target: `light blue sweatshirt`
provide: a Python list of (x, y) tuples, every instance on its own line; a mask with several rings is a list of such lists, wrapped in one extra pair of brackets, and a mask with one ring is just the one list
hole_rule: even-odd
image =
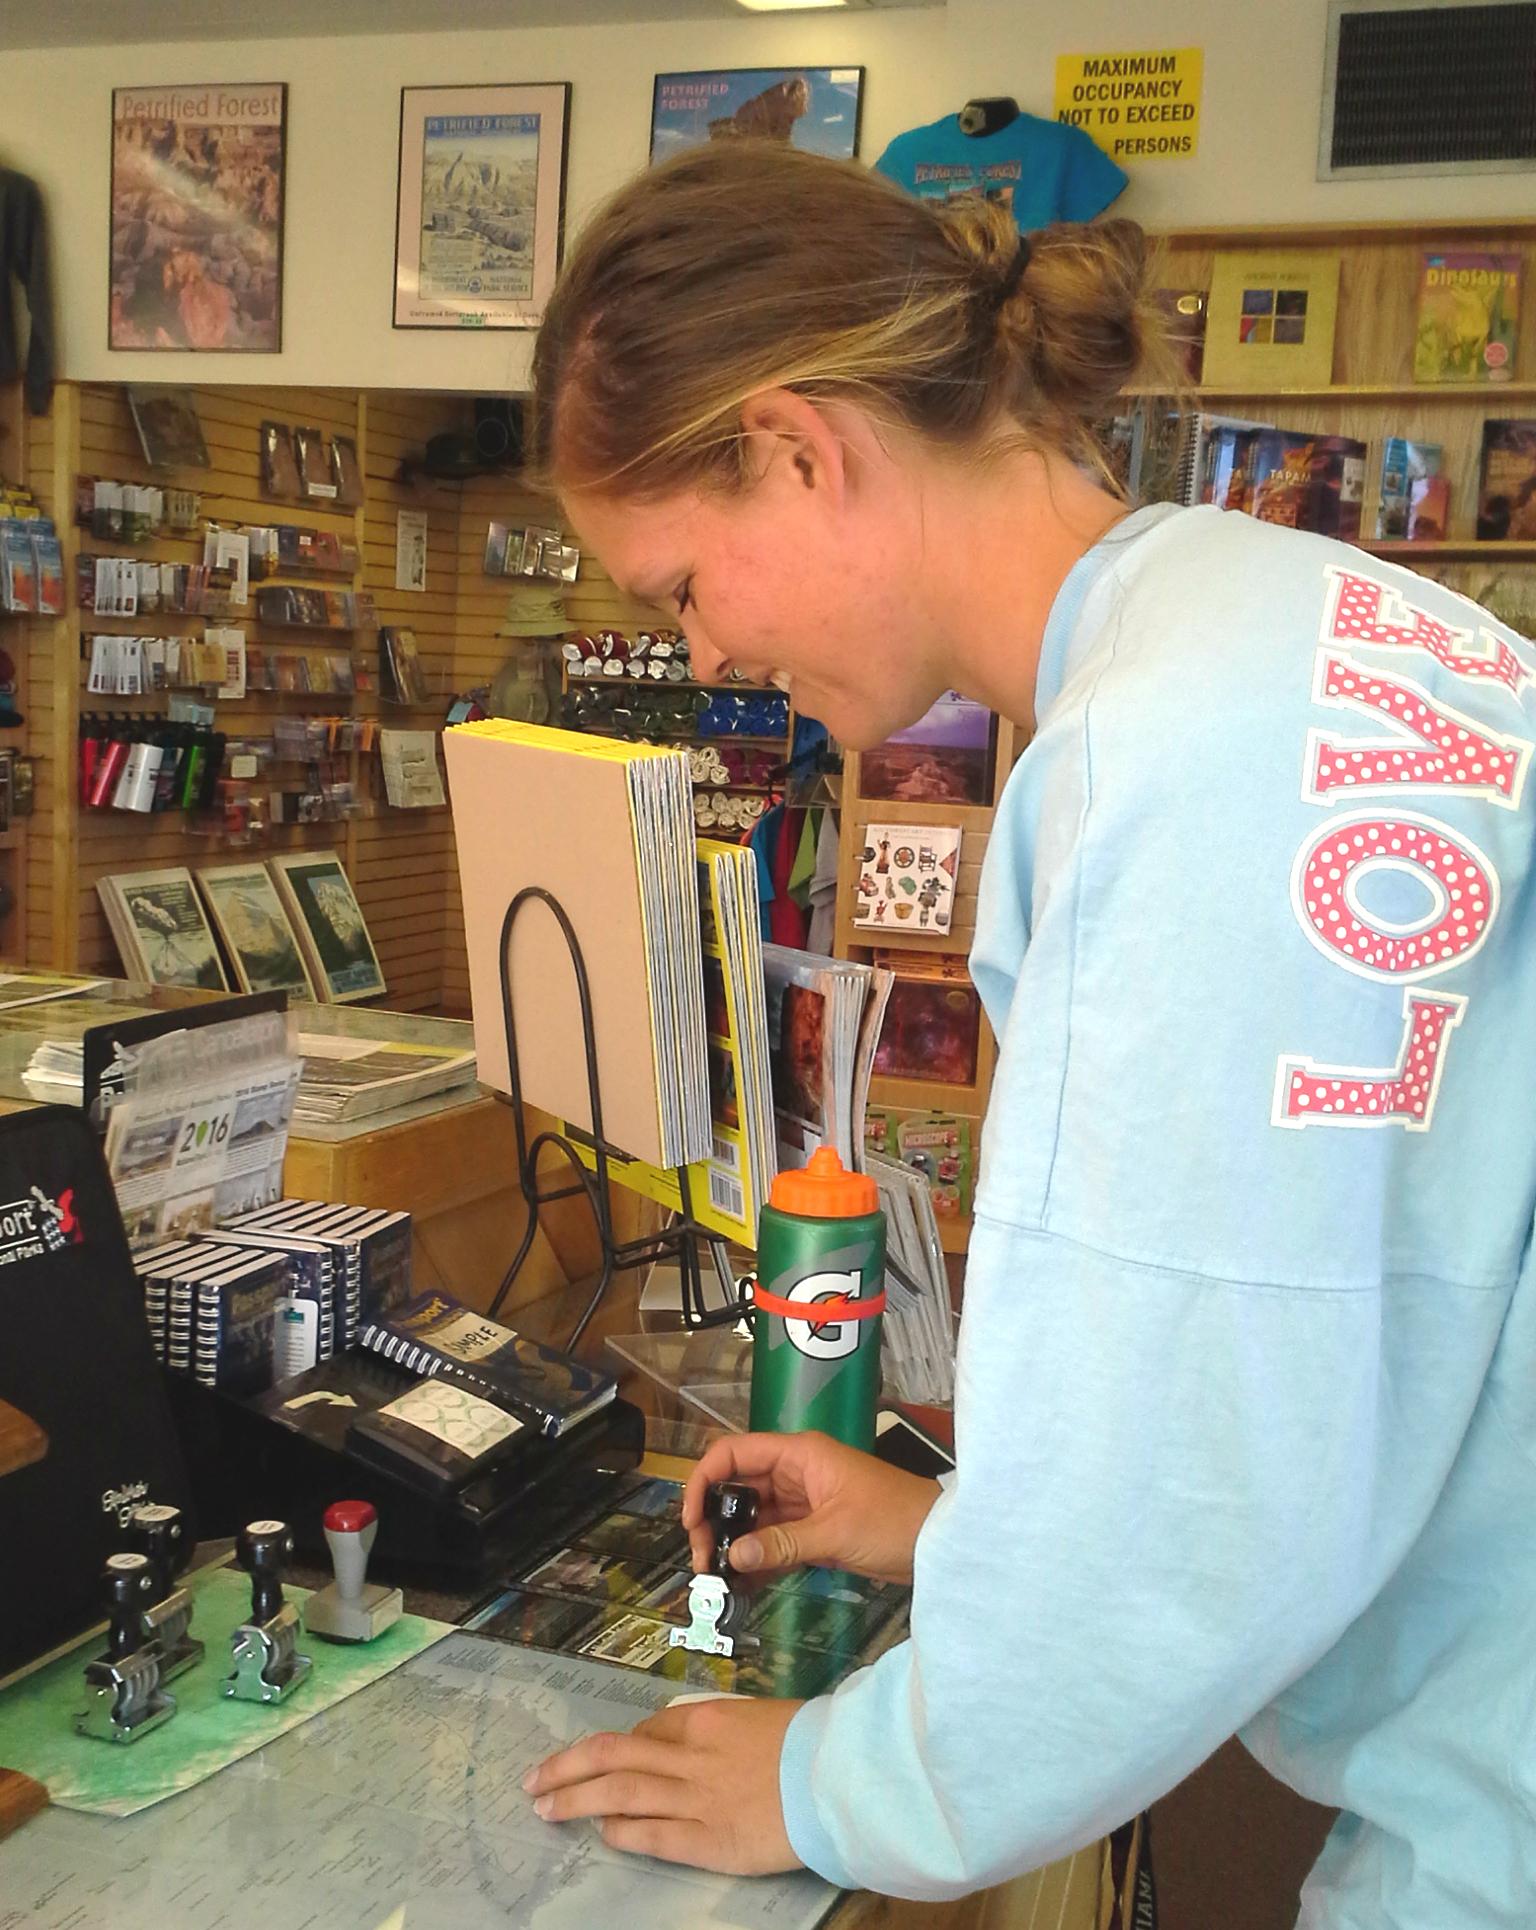
[(1159, 507), (1137, 512), (1078, 563), (1053, 606), (1038, 671), (1038, 732), (1008, 781), (985, 864), (973, 972), (1001, 1041), (966, 1288), (957, 1401), (958, 1468), (918, 1538), (911, 1640), (795, 1716), (783, 1750), (780, 1787), (796, 1852), (827, 1879), (914, 1898), (951, 1898), (1062, 1856), (1149, 1805), (1237, 1730), (1274, 1774), (1343, 1815), (1302, 1898), (1307, 1930), (1531, 1930), (1536, 1904), (1536, 890), (1532, 877), (1536, 649), (1454, 594), (1356, 549), (1233, 514)]

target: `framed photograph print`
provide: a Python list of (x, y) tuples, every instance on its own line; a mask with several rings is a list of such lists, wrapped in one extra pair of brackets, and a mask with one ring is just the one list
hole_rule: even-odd
[(393, 326), (420, 328), (536, 328), (555, 278), (561, 254), (570, 84), (421, 87), (402, 89)]
[(264, 862), (253, 861), (203, 869), (195, 877), (211, 922), (222, 942), (240, 991), (247, 993), (280, 990), (305, 1001), (314, 997), (308, 972), (297, 939)]
[(268, 862), (273, 881), (303, 952), (320, 1002), (349, 1002), (381, 994), (387, 988), (364, 918), (341, 860), (337, 853), (318, 851), (273, 856)]
[(281, 347), (286, 84), (240, 84), (116, 88), (114, 92), (111, 184), (109, 348), (115, 350), (183, 350), (276, 353)]
[(864, 72), (863, 67), (803, 67), (658, 74), (654, 82), (650, 160), (659, 163), (686, 149), (715, 140), (747, 138), (772, 139), (831, 158), (850, 159), (857, 153)]

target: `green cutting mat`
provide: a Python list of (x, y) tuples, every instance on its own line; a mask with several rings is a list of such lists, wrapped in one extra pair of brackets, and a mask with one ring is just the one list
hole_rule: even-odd
[[(250, 1613), (250, 1580), (238, 1569), (211, 1570), (190, 1582), (195, 1604), (190, 1633), (207, 1645), (203, 1661), (168, 1686), (178, 1706), (172, 1719), (130, 1744), (115, 1744), (75, 1734), (72, 1718), (85, 1704), (83, 1668), (105, 1645), (101, 1632), (0, 1693), (0, 1761), (44, 1784), (54, 1805), (125, 1817), (193, 1786), (283, 1733), (384, 1676), (452, 1630), (448, 1624), (406, 1614), (372, 1643), (342, 1646), (302, 1635), (299, 1647), (314, 1663), (309, 1676), (287, 1699), (271, 1706), (224, 1698), (219, 1686), (230, 1670), (230, 1634)], [(285, 1596), (302, 1610), (309, 1591), (285, 1587)]]

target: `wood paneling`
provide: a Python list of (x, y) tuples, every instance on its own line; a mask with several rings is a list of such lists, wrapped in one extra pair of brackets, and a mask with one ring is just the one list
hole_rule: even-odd
[[(456, 640), (452, 674), (455, 687), (462, 690), (490, 683), (514, 654), (537, 648), (528, 640), (501, 634), (516, 585), (514, 580), (487, 575), (483, 569), (487, 526), (493, 521), (519, 525), (561, 525), (557, 505), (509, 477), (489, 476), (462, 484), (457, 547)], [(658, 622), (658, 612), (621, 594), (591, 555), (583, 555), (577, 582), (564, 588), (563, 600), (569, 629), (613, 627), (632, 631)], [(449, 1013), (466, 1013), (470, 1002), (460, 888), (455, 869), (450, 876), (444, 928), (443, 1005)]]

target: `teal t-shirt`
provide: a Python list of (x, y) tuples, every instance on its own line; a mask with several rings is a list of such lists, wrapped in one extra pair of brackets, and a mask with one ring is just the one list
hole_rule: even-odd
[(1060, 221), (1087, 222), (1103, 212), (1126, 187), (1128, 176), (1082, 130), (1021, 113), (1013, 122), (989, 135), (963, 135), (956, 114), (901, 134), (890, 143), (875, 164), (877, 171), (924, 199), (946, 200), (965, 193), (980, 193), (1011, 208), (1022, 232)]
[(1302, 1898), (1306, 1930), (1528, 1930), (1536, 1920), (1536, 885), (1536, 647), (1445, 587), (1336, 541), (1209, 508), (1156, 507), (1133, 514), (1079, 562), (1055, 600), (1039, 659), (1036, 734), (1008, 779), (986, 853), (971, 970), (1000, 1040), (966, 1282), (956, 1393), (957, 1467), (917, 1541), (911, 1638), (793, 1719), (780, 1763), (786, 1825), (802, 1859), (833, 1880), (924, 1899), (964, 1894), (1080, 1848), (1170, 1790), (1234, 1731), (1296, 1790), (1344, 1813)]

